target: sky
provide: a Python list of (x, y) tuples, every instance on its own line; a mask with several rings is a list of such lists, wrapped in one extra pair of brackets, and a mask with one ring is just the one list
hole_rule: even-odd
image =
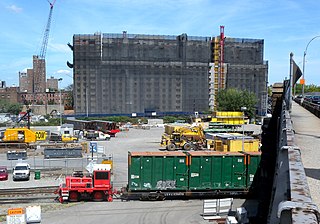
[[(92, 34), (96, 32), (107, 33), (121, 33), (126, 30), (128, 34), (178, 35), (185, 33), (190, 36), (214, 37), (219, 35), (221, 25), (225, 26), (225, 37), (241, 38), (264, 39), (264, 60), (268, 61), (268, 81), (270, 85), (276, 82), (283, 82), (284, 78), (289, 78), (290, 60), (290, 52), (294, 54), (294, 60), (303, 72), (303, 56), (306, 51), (305, 64), (305, 76), (306, 84), (314, 84), (320, 86), (320, 36), (320, 3), (316, 0), (226, 0), (222, 1), (210, 0), (56, 0), (53, 10), (51, 26), (46, 56), (47, 77), (62, 78), (61, 87), (64, 88), (73, 83), (72, 70), (66, 66), (66, 61), (72, 62), (72, 52), (67, 45), (68, 41), (72, 44), (73, 34)], [(32, 55), (39, 55), (45, 28), (48, 19), (50, 8), (48, 0), (0, 0), (0, 81), (6, 81), (7, 86), (19, 85), (19, 71), (24, 71), (28, 68), (32, 68)]]

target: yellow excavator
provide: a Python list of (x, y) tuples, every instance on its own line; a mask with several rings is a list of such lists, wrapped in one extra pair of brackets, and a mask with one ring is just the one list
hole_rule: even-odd
[(167, 150), (172, 151), (182, 149), (187, 151), (192, 150), (201, 150), (205, 144), (205, 137), (202, 126), (181, 126), (169, 125), (165, 125), (165, 132), (162, 136), (161, 143), (161, 147), (165, 147)]

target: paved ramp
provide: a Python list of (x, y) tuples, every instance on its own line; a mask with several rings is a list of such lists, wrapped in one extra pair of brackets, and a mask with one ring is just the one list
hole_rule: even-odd
[(304, 108), (293, 101), (292, 106), (291, 118), (293, 122), (293, 126), (295, 133), (294, 143), (301, 149), (301, 154), (302, 160), (305, 170), (310, 191), (311, 196), (314, 203), (320, 208), (320, 119)]

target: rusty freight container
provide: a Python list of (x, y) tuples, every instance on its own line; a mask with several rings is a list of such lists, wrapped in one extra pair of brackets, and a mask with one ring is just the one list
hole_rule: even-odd
[(174, 151), (172, 152), (128, 152), (128, 191), (157, 191), (174, 190), (172, 191), (181, 190), (188, 190), (188, 168), (187, 164), (188, 156), (182, 152)]
[(191, 152), (188, 152), (189, 158), (189, 166), (190, 170), (189, 175), (189, 190), (229, 190), (246, 189), (247, 185), (246, 174), (246, 157), (244, 154), (237, 152), (227, 152), (205, 151), (195, 151)]

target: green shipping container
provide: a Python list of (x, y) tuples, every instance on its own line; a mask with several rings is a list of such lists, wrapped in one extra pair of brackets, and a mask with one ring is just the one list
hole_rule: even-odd
[(190, 167), (189, 186), (190, 190), (221, 190), (225, 189), (229, 190), (238, 189), (242, 189), (246, 188), (246, 174), (245, 155), (241, 153), (235, 152), (227, 152), (205, 151), (197, 151), (193, 152), (188, 152), (190, 163)]
[(129, 191), (146, 191), (153, 190), (157, 191), (162, 190), (188, 190), (188, 178), (187, 155), (181, 152), (176, 151), (172, 152), (128, 152), (128, 183)]
[(255, 175), (260, 163), (261, 157), (261, 152), (242, 152), (246, 155), (247, 171), (247, 187), (249, 188), (251, 185), (253, 181)]

